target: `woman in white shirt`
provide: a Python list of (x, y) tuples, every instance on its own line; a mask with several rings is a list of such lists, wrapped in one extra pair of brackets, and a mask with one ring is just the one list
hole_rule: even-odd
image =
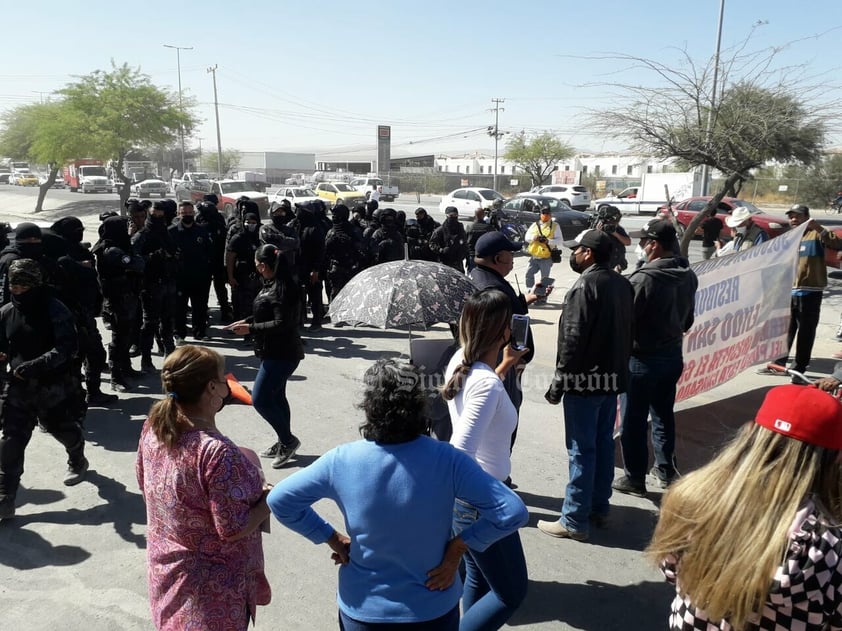
[[(515, 350), (510, 344), (511, 302), (500, 289), (485, 289), (476, 293), (465, 302), (459, 324), (460, 349), (455, 353), (446, 370), (443, 396), (448, 403), (453, 429), (451, 444), (475, 459), (485, 472), (502, 481), (509, 477), (511, 469), (510, 454), (511, 436), (517, 423), (517, 412), (503, 386), (502, 379), (529, 349)], [(466, 577), (462, 601), (463, 614), (459, 631), (487, 631), (499, 629), (509, 619), (525, 597), (527, 586), (527, 570), (519, 533), (514, 532), (493, 544), (483, 552), (469, 551), (465, 554)], [(470, 505), (457, 499), (454, 509), (454, 535), (459, 533), (479, 518), (478, 510)], [(503, 352), (502, 360), (498, 364), (501, 348)]]

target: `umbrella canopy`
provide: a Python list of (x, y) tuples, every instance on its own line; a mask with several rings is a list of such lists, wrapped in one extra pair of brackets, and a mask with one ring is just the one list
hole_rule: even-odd
[(330, 304), (329, 313), (332, 322), (344, 322), (355, 325), (362, 324), (383, 328), (426, 327), (431, 324), (456, 320), (460, 314), (464, 300), (478, 290), (468, 277), (454, 269), (439, 263), (416, 260), (401, 260), (380, 264), (364, 270), (352, 278)]

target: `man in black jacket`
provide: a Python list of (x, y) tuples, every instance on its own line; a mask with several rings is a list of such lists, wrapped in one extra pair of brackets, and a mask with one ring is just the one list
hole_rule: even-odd
[(464, 228), (458, 218), (458, 209), (452, 206), (445, 209), (446, 221), (432, 233), (429, 244), (431, 251), (437, 256), (438, 261), (461, 272), (464, 272), (464, 261), (468, 251), (467, 235)]
[(683, 371), (682, 343), (684, 333), (690, 329), (694, 320), (695, 297), (698, 281), (687, 260), (679, 255), (675, 228), (668, 220), (653, 220), (642, 229), (640, 245), (648, 261), (628, 278), (634, 290), (633, 321), (634, 331), (630, 365), (630, 380), (621, 431), (621, 443), (625, 475), (614, 482), (613, 488), (621, 492), (642, 497), (646, 495), (645, 477), (648, 464), (648, 419), (651, 415), (652, 439), (655, 462), (652, 472), (663, 488), (667, 488), (678, 475), (675, 464), (675, 427), (674, 406), (677, 383)]
[(325, 264), (327, 276), (329, 283), (329, 300), (333, 300), (336, 296), (360, 268), (362, 259), (362, 237), (358, 230), (349, 221), (350, 211), (345, 205), (337, 205), (332, 210), (332, 227), (327, 233), (325, 243)]
[[(317, 218), (310, 202), (296, 204), (296, 217), (293, 222), (293, 227), (297, 230), (300, 240), (299, 281), (303, 294), (307, 296), (312, 314), (310, 330), (318, 330), (322, 328), (322, 320), (324, 309), (322, 300), (323, 286), (320, 275), (324, 266), (325, 246), (325, 240), (326, 234), (321, 223)], [(306, 307), (302, 315), (302, 322), (306, 317)], [(305, 305), (302, 299), (302, 307)]]
[(79, 391), (79, 384), (71, 362), (77, 351), (77, 340), (73, 314), (43, 286), (39, 264), (29, 259), (20, 259), (11, 263), (8, 276), (12, 300), (0, 310), (0, 359), (4, 364), (2, 391), (0, 395), (0, 520), (13, 517), (15, 513), (15, 499), (24, 467), (24, 453), (35, 426), (38, 422), (63, 445), (68, 455), (68, 468), (63, 483), (68, 486), (77, 484), (83, 480), (89, 466), (84, 454), (84, 438), (81, 426), (75, 414), (77, 407), (73, 402)]
[(183, 344), (186, 337), (187, 304), (189, 299), (191, 307), (192, 333), (195, 340), (207, 340), (208, 310), (208, 302), (213, 266), (213, 246), (206, 228), (196, 224), (194, 207), (191, 202), (186, 201), (179, 203), (179, 221), (167, 229), (175, 244), (178, 252), (177, 297), (175, 308), (174, 327), (176, 345)]
[(227, 324), (233, 321), (233, 312), (229, 300), (227, 286), (228, 279), (225, 258), (226, 238), (228, 229), (225, 218), (218, 210), (218, 197), (214, 194), (206, 194), (202, 202), (196, 205), (197, 223), (204, 226), (207, 230), (212, 243), (212, 272), (213, 286), (220, 311), (220, 323)]
[(588, 538), (590, 521), (603, 522), (607, 517), (614, 473), (614, 448), (613, 433), (617, 410), (617, 396), (627, 389), (631, 346), (632, 325), (628, 315), (632, 311), (633, 291), (629, 281), (610, 268), (613, 247), (612, 237), (600, 230), (590, 229), (579, 234), (575, 240), (563, 242), (571, 250), (570, 267), (581, 275), (567, 293), (559, 322), (555, 376), (544, 398), (553, 405), (563, 402), (565, 437), (569, 459), (569, 478), (559, 521), (538, 520), (538, 528), (551, 536), (582, 541)]

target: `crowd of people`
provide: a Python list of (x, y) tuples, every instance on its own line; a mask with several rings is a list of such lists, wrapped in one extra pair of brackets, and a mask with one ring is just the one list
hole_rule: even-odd
[[(420, 207), (413, 220), (374, 201), (353, 211), (339, 204), (328, 215), (322, 203), (276, 206), (265, 224), (254, 201), (241, 199), (231, 217), (222, 216), (212, 195), (200, 203), (129, 200), (126, 216), (103, 214), (96, 244), (86, 248), (80, 219), (66, 216), (48, 229), (22, 222), (1, 254), (0, 359), (9, 367), (0, 398), (0, 519), (13, 518), (26, 447), (37, 425), (61, 442), (68, 454), (64, 485), (81, 483), (88, 469), (82, 423), (88, 406), (113, 406), (118, 398), (101, 390), (101, 376), (108, 365), (112, 391), (129, 391), (136, 377), (156, 372), (151, 358), (155, 343), (164, 359), (160, 374), (164, 397), (152, 406), (141, 433), (135, 469), (147, 509), (147, 577), (153, 622), (158, 629), (212, 628), (245, 630), (271, 598), (261, 542), (271, 516), (316, 544), (327, 544), (339, 569), (339, 628), (348, 631), (384, 629), (475, 631), (500, 629), (527, 597), (528, 566), (518, 532), (529, 516), (512, 480), (511, 462), (522, 400), (521, 377), (535, 353), (531, 329), (523, 346), (513, 346), (511, 321), (544, 297), (533, 276), (524, 295), (505, 280), (524, 244), (512, 242), (480, 211), (466, 230), (452, 208), (440, 226)], [(547, 279), (558, 248), (569, 249), (568, 262), (577, 279), (564, 298), (558, 329), (556, 366), (544, 399), (562, 407), (569, 471), (559, 519), (536, 524), (546, 535), (582, 542), (609, 523), (611, 491), (646, 497), (648, 472), (667, 493), (649, 553), (677, 588), (670, 628), (746, 629), (786, 620), (816, 630), (842, 625), (842, 574), (831, 562), (842, 552), (839, 503), (842, 496), (842, 405), (819, 389), (788, 386), (771, 390), (755, 420), (707, 467), (681, 478), (675, 454), (675, 394), (683, 366), (682, 339), (693, 323), (697, 278), (680, 251), (673, 221), (652, 220), (637, 234), (640, 261), (631, 275), (622, 276), (630, 235), (619, 226), (619, 214), (607, 209), (573, 240), (564, 241), (548, 212), (529, 231), (531, 273)], [(281, 469), (302, 445), (293, 428), (286, 386), (304, 356), (303, 326), (320, 329), (325, 307), (360, 269), (407, 256), (436, 261), (467, 273), (478, 289), (464, 304), (438, 395), (447, 407), (447, 428), (431, 435), (428, 385), (413, 363), (381, 358), (364, 375), (362, 440), (336, 447), (273, 487), (265, 481), (259, 456)], [(259, 454), (234, 443), (216, 427), (215, 417), (232, 397), (222, 355), (207, 347), (186, 342), (208, 340), (210, 287), (216, 292), (221, 324), (250, 343), (261, 363), (254, 383), (253, 406), (273, 432), (271, 444)], [(752, 552), (720, 552), (716, 543), (729, 533), (762, 541), (758, 563), (739, 584), (725, 580), (750, 565)], [(324, 497), (337, 502), (346, 527), (330, 525), (311, 506)], [(614, 480), (614, 434), (617, 411), (624, 475)], [(804, 239), (819, 248), (834, 238), (813, 224)], [(814, 288), (808, 259), (795, 287)], [(811, 332), (800, 308), (791, 337)], [(107, 354), (95, 320), (101, 315), (110, 332)], [(798, 598), (792, 597), (816, 575), (821, 586)], [(790, 209), (793, 226), (809, 219), (809, 210)], [(748, 247), (763, 240), (736, 224)], [(794, 306), (811, 297), (794, 289)], [(840, 379), (828, 379), (820, 387), (837, 388)], [(654, 466), (649, 469), (650, 425)]]

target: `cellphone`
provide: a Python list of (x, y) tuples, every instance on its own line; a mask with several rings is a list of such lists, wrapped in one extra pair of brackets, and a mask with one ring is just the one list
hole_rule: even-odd
[(542, 279), (541, 283), (537, 283), (533, 289), (533, 293), (537, 296), (542, 297), (546, 297), (548, 289), (554, 286), (554, 279), (549, 277)]
[(511, 344), (515, 349), (520, 350), (526, 348), (530, 319), (528, 315), (514, 314), (513, 313), (511, 321)]

